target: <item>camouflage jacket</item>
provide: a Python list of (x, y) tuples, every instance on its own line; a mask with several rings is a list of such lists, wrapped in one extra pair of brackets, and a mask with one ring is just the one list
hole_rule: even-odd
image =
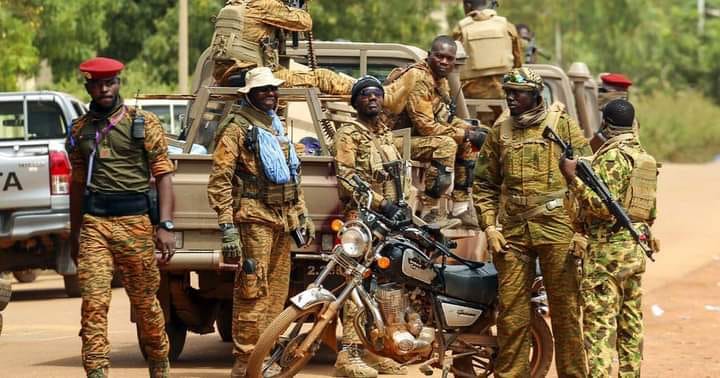
[[(594, 172), (606, 185), (612, 197), (622, 203), (629, 189), (633, 171), (632, 150), (645, 152), (633, 134), (622, 134), (607, 141), (597, 152), (589, 158)], [(571, 192), (574, 201), (573, 216), (577, 218), (577, 223), (583, 227), (582, 232), (592, 236), (599, 231), (609, 230), (614, 222), (614, 218), (597, 194), (584, 184), (577, 176), (568, 186)], [(631, 236), (627, 231), (621, 230), (612, 236), (612, 240), (630, 240)], [(650, 221), (654, 220), (656, 213), (656, 205), (654, 200), (653, 202)]]
[[(401, 155), (395, 146), (393, 135), (387, 126), (379, 121), (375, 128), (371, 128), (360, 122), (344, 123), (338, 130), (335, 139), (336, 162), (337, 176), (350, 179), (354, 174), (371, 184), (374, 193), (372, 207), (377, 210), (383, 199), (388, 198), (391, 202), (397, 198), (392, 180), (384, 170), (383, 163), (402, 159)], [(346, 211), (354, 209), (355, 205), (351, 198), (352, 188), (342, 180), (338, 180), (338, 188), (341, 200), (345, 203)]]
[[(275, 228), (282, 229), (286, 232), (295, 228), (299, 225), (298, 218), (301, 214), (306, 214), (305, 204), (302, 189), (298, 187), (298, 200), (295, 204), (284, 206), (269, 206), (259, 199), (242, 196), (239, 180), (236, 176), (236, 169), (245, 174), (256, 177), (265, 177), (257, 153), (246, 144), (246, 138), (250, 126), (262, 128), (272, 134), (276, 134), (271, 125), (271, 117), (252, 106), (244, 105), (233, 105), (231, 112), (221, 124), (216, 139), (216, 146), (213, 156), (213, 166), (210, 174), (207, 192), (210, 207), (218, 213), (218, 224), (229, 223), (263, 223)], [(288, 155), (288, 147), (287, 143), (281, 143), (284, 154)]]
[[(74, 120), (66, 142), (66, 147), (72, 167), (72, 182), (86, 183), (89, 160), (92, 150), (96, 149), (94, 159), (94, 167), (90, 184), (91, 189), (102, 192), (143, 192), (149, 189), (149, 174), (155, 177), (174, 172), (175, 167), (168, 157), (168, 149), (164, 131), (159, 120), (155, 114), (122, 104), (113, 112), (106, 116), (100, 116), (92, 111)], [(143, 117), (145, 121), (145, 135), (143, 139), (133, 138), (131, 132), (133, 117)], [(103, 131), (112, 122), (116, 124), (103, 135)], [(100, 140), (99, 145), (95, 146), (98, 137)]]
[(466, 129), (468, 125), (461, 119), (455, 116), (452, 122), (448, 122), (449, 114), (449, 105), (455, 96), (451, 96), (447, 79), (435, 78), (430, 67), (427, 62), (420, 62), (404, 68), (402, 73), (385, 87), (385, 108), (392, 113), (400, 113), (400, 125), (393, 125), (393, 128), (413, 127), (413, 135), (427, 136), (439, 135), (455, 136), (458, 129)]
[[(539, 244), (567, 243), (572, 235), (572, 229), (569, 217), (562, 205), (562, 199), (567, 188), (558, 165), (561, 149), (541, 135), (549, 118), (536, 125), (524, 128), (517, 127), (514, 117), (508, 117), (504, 121), (496, 123), (490, 131), (480, 153), (487, 163), (487, 173), (476, 176), (473, 189), (473, 196), (481, 227), (495, 226), (497, 220), (503, 227), (503, 234), (507, 237), (523, 235), (527, 226), (534, 243)], [(580, 155), (589, 151), (589, 146), (579, 126), (568, 114), (563, 111), (554, 127), (559, 136), (571, 144)], [(555, 199), (544, 211), (527, 219), (514, 219)]]

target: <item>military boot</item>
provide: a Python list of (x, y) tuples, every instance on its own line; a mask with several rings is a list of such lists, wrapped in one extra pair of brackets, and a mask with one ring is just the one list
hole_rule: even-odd
[[(263, 375), (265, 377), (273, 377), (278, 375), (282, 372), (282, 368), (276, 363), (274, 363), (268, 367), (264, 370)], [(270, 360), (270, 358), (265, 358), (263, 366), (266, 366), (267, 364)]]
[(436, 207), (431, 209), (426, 213), (420, 216), (424, 221), (429, 224), (437, 224), (439, 228), (444, 229), (448, 229), (456, 226), (462, 223), (459, 219), (449, 219), (446, 213)]
[(169, 360), (166, 358), (161, 360), (155, 360), (149, 359), (148, 363), (150, 378), (169, 378), (169, 368), (170, 370)]
[(355, 346), (351, 346), (347, 347), (344, 347), (338, 354), (335, 365), (335, 376), (339, 377), (362, 378), (373, 378), (378, 376), (378, 371), (365, 363), (361, 357), (361, 353)]
[(463, 201), (463, 203), (457, 203), (453, 205), (453, 210), (451, 213), (451, 219), (456, 219), (460, 221), (463, 227), (473, 230), (478, 230), (480, 229), (475, 208), (471, 202), (472, 201)]
[(106, 365), (105, 367), (101, 367), (97, 368), (87, 371), (87, 378), (106, 378), (108, 377), (109, 369)]
[(362, 354), (362, 360), (369, 366), (374, 369), (378, 371), (379, 374), (400, 375), (407, 375), (408, 371), (407, 367), (402, 365), (395, 361), (389, 358), (379, 356), (370, 352), (366, 350)]
[(233, 378), (244, 378), (246, 374), (247, 366), (247, 362), (236, 358), (235, 360), (232, 368), (230, 377)]

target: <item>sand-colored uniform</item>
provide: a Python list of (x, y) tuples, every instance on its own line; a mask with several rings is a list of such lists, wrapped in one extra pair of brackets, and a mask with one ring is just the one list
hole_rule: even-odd
[[(453, 100), (447, 79), (436, 78), (427, 62), (419, 62), (402, 69), (398, 76), (392, 78), (392, 82), (385, 86), (386, 93), (385, 108), (392, 113), (398, 114), (393, 129), (412, 127), (411, 154), (412, 159), (425, 162), (436, 161), (448, 168), (455, 166), (455, 189), (452, 194), (453, 201), (469, 201), (469, 191), (471, 185), (467, 185), (467, 177), (473, 170), (464, 162), (475, 162), (475, 157), (470, 143), (464, 140), (464, 131), (469, 127), (460, 117), (454, 117), (450, 120), (449, 106)], [(431, 169), (426, 178), (426, 187), (432, 186), (437, 173), (435, 169)], [(437, 201), (423, 193), (422, 198), (424, 204), (428, 205)]]
[[(584, 232), (588, 237), (588, 248), (584, 257), (581, 296), (583, 308), (583, 329), (590, 377), (610, 377), (614, 351), (618, 353), (620, 377), (640, 377), (643, 334), (641, 297), (641, 277), (645, 270), (646, 262), (644, 253), (626, 230), (612, 231), (614, 219), (602, 201), (595, 193), (576, 178), (569, 186), (579, 211), (578, 218)], [(592, 158), (591, 166), (599, 178), (605, 183), (613, 198), (621, 200), (628, 213), (633, 213), (627, 194), (650, 194), (631, 202), (645, 208), (640, 211), (643, 215), (630, 215), (637, 230), (648, 230), (656, 215), (655, 187), (656, 181), (655, 160), (650, 161), (647, 175), (636, 175), (637, 155), (648, 156), (632, 133), (622, 134), (607, 141)], [(643, 191), (643, 186), (651, 189)]]
[[(555, 354), (558, 373), (564, 377), (585, 377), (584, 358), (578, 299), (578, 275), (568, 250), (573, 233), (570, 218), (561, 204), (567, 188), (559, 170), (558, 161), (561, 151), (556, 145), (541, 136), (547, 123), (554, 124), (554, 128), (561, 137), (572, 144), (578, 153), (589, 152), (588, 144), (576, 122), (564, 111), (551, 117), (556, 112), (549, 112), (542, 122), (528, 127), (520, 128), (513, 116), (491, 128), (481, 152), (487, 162), (487, 174), (475, 178), (473, 196), (482, 229), (496, 225), (496, 220), (502, 227), (502, 233), (509, 245), (508, 252), (495, 254), (493, 258), (499, 274), (499, 294), (498, 341), (500, 353), (495, 365), (495, 374), (500, 377), (529, 377), (530, 325), (531, 310), (530, 291), (535, 272), (535, 258), (539, 258), (552, 313), (551, 318), (556, 350)], [(556, 125), (551, 119), (560, 115)]]
[[(107, 317), (111, 296), (111, 283), (114, 269), (119, 269), (127, 293), (140, 328), (141, 342), (149, 359), (153, 361), (162, 361), (167, 359), (169, 348), (163, 313), (155, 294), (159, 287), (160, 277), (154, 252), (154, 229), (146, 213), (123, 216), (105, 216), (89, 213), (86, 208), (82, 223), (78, 261), (78, 276), (82, 299), (81, 320), (82, 358), (86, 371), (109, 367), (110, 346), (107, 337)], [(97, 195), (116, 196), (141, 196), (149, 190), (149, 175), (157, 177), (174, 172), (174, 166), (168, 158), (166, 142), (163, 129), (158, 119), (154, 114), (121, 105), (108, 115), (100, 115), (91, 111), (74, 122), (66, 145), (72, 166), (72, 181), (85, 184), (92, 150), (96, 149), (91, 179), (85, 189)], [(131, 132), (133, 116), (145, 117), (145, 139), (133, 138)], [(111, 123), (116, 123), (107, 133), (102, 132)]]
[[(393, 161), (402, 160), (401, 155), (394, 143), (394, 137), (390, 129), (381, 122), (374, 127), (366, 125), (359, 120), (351, 123), (345, 123), (338, 129), (335, 140), (335, 156), (337, 176), (350, 180), (357, 174), (361, 179), (369, 183), (373, 191), (373, 201), (371, 205), (374, 210), (379, 210), (380, 204), (385, 198), (392, 203), (398, 198), (392, 177), (383, 169), (383, 163)], [(362, 344), (353, 326), (353, 320), (357, 312), (357, 307), (349, 300), (344, 307), (343, 314), (343, 343), (350, 344)], [(347, 220), (357, 217), (355, 203), (352, 199), (352, 187), (342, 180), (338, 180), (338, 190), (341, 201), (345, 203), (345, 214)]]
[[(298, 182), (294, 188), (289, 184), (284, 185), (288, 195), (282, 200), (266, 198), (266, 195), (279, 189), (266, 186), (269, 181), (265, 177), (257, 152), (250, 149), (253, 142), (246, 143), (250, 129), (257, 126), (277, 136), (271, 125), (272, 121), (270, 116), (250, 105), (233, 105), (230, 115), (221, 124), (213, 157), (213, 166), (208, 185), (209, 206), (217, 212), (219, 225), (233, 223), (238, 227), (242, 243), (242, 254), (245, 259), (254, 259), (257, 265), (256, 274), (248, 275), (241, 270), (236, 273), (233, 298), (233, 354), (238, 361), (247, 362), (260, 335), (274, 318), (282, 311), (288, 294), (291, 264), (290, 247), (291, 239), (289, 232), (299, 226), (300, 214), (307, 214), (302, 191)], [(287, 158), (289, 144), (281, 142), (281, 146)]]

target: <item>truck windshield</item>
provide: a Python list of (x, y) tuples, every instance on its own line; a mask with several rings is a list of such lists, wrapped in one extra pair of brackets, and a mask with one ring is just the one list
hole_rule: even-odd
[(47, 101), (27, 101), (27, 107), (28, 113), (27, 134), (25, 130), (25, 117), (22, 101), (11, 101), (7, 102), (0, 102), (0, 140), (14, 140), (57, 139), (66, 137), (67, 125), (60, 108), (55, 102)]

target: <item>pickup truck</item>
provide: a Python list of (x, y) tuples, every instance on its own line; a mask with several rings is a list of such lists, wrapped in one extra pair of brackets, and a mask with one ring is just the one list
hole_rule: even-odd
[(64, 148), (64, 141), (73, 119), (85, 113), (87, 108), (77, 99), (61, 92), (40, 91), (0, 93), (0, 272), (13, 272), (20, 281), (33, 280), (36, 269), (53, 269), (64, 276), (66, 292), (71, 296), (79, 296), (75, 266), (71, 258), (68, 240), (69, 230), (69, 183), (71, 170), (69, 160)]
[[(223, 341), (231, 341), (233, 267), (223, 264), (220, 249), (220, 233), (217, 226), (217, 216), (208, 206), (206, 189), (213, 156), (188, 154), (193, 143), (204, 144), (213, 139), (214, 127), (228, 112), (235, 98), (235, 89), (207, 87), (209, 69), (202, 55), (196, 69), (195, 86), (198, 90), (193, 96), (167, 96), (161, 97), (193, 100), (206, 106), (189, 106), (184, 140), (169, 140), (170, 144), (184, 149), (185, 153), (170, 155), (177, 168), (173, 182), (176, 198), (174, 213), (177, 252), (169, 264), (163, 267), (161, 284), (158, 296), (165, 315), (167, 332), (170, 340), (170, 360), (180, 357), (188, 331), (202, 334), (214, 332), (216, 327)], [(305, 136), (315, 136), (322, 144), (322, 154), (318, 156), (301, 156), (303, 167), (302, 183), (308, 209), (317, 229), (315, 242), (309, 247), (292, 249), (291, 295), (305, 288), (321, 270), (324, 254), (330, 252), (335, 242), (335, 233), (331, 227), (332, 221), (341, 217), (342, 206), (338, 198), (333, 156), (329, 155), (327, 147), (332, 143), (332, 130), (327, 130), (328, 123), (339, 122), (352, 110), (343, 96), (322, 96), (313, 88), (281, 89), (280, 101), (284, 108), (288, 132), (295, 143)], [(427, 54), (419, 48), (396, 44), (337, 42), (316, 42), (314, 49), (320, 66), (355, 76), (371, 74), (383, 79), (392, 69), (422, 60)], [(570, 77), (556, 66), (532, 65), (549, 83), (544, 94), (548, 102), (561, 101), (567, 105), (569, 113), (580, 120), (588, 136), (596, 127), (590, 116), (597, 113), (591, 105), (581, 108), (578, 103), (587, 104), (587, 96), (596, 96), (596, 87), (588, 72)], [(478, 256), (477, 250), (484, 250), (484, 234), (469, 231), (449, 236), (457, 238), (459, 247), (457, 253), (466, 257)], [(459, 115), (465, 118), (491, 110), (493, 106), (506, 107), (504, 101), (465, 101), (460, 93), (457, 100), (460, 105)], [(288, 46), (286, 58), (302, 64), (307, 62), (307, 45), (302, 42), (298, 48)], [(412, 175), (415, 186), (422, 186), (423, 164), (413, 163)], [(456, 76), (451, 79), (451, 87), (458, 88), (459, 82)], [(589, 111), (584, 118), (579, 109)]]

